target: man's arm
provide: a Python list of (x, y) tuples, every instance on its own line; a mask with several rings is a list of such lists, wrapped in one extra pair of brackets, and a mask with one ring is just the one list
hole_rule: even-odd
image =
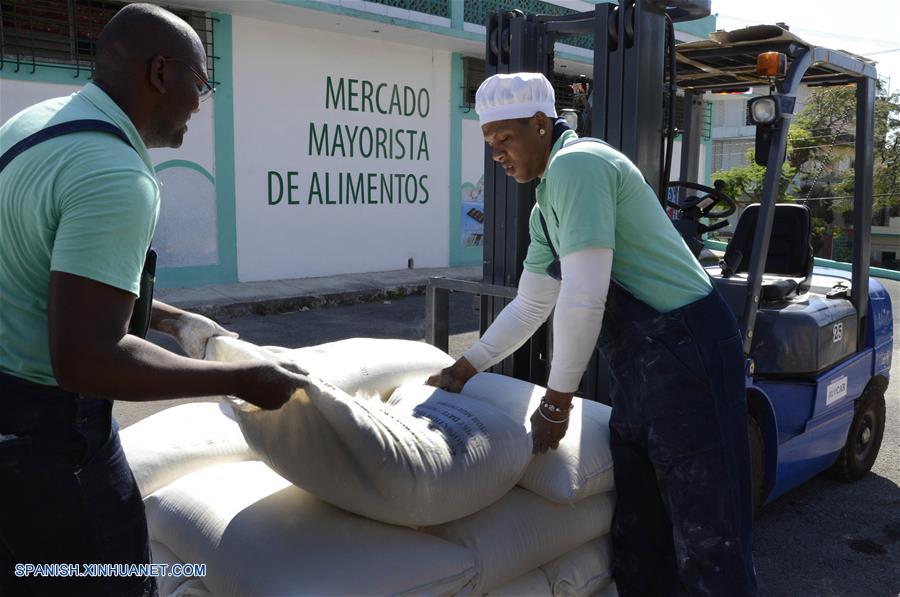
[(610, 282), (613, 257), (613, 250), (605, 248), (593, 248), (575, 252), (562, 258), (561, 263), (563, 279), (554, 315), (554, 347), (550, 373), (548, 377), (548, 387), (558, 394), (572, 395), (577, 389), (592, 354), (602, 326), (606, 299)]
[(567, 430), (568, 413), (574, 395), (593, 352), (602, 324), (612, 268), (613, 250), (605, 248), (593, 248), (574, 252), (561, 258), (562, 282), (554, 316), (553, 358), (547, 385), (545, 400), (549, 405), (542, 404), (532, 415), (533, 449), (534, 453), (542, 453), (557, 447)]
[(70, 391), (136, 401), (198, 396), (232, 394), (264, 408), (278, 408), (296, 388), (305, 386), (308, 382), (304, 376), (269, 363), (232, 364), (200, 361), (178, 356), (144, 340), (126, 333), (135, 297), (129, 292), (83, 277), (53, 270), (51, 274), (48, 313), (50, 351), (54, 374), (62, 388)]
[(505, 307), (484, 334), (455, 364), (430, 378), (427, 383), (458, 393), (468, 380), (479, 371), (486, 369), (511, 354), (528, 340), (548, 317), (553, 309), (560, 283), (546, 275), (536, 274), (526, 270), (520, 278), (517, 296), (510, 304)]
[(182, 310), (154, 299), (150, 325), (151, 329), (161, 332), (173, 337), (179, 344), (188, 356), (195, 359), (204, 359), (208, 340), (215, 336), (225, 336), (237, 338), (238, 334), (229, 331), (222, 327), (212, 320), (204, 316)]

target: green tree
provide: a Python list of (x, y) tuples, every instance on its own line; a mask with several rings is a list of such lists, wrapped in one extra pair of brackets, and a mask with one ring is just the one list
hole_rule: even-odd
[[(733, 167), (729, 170), (713, 172), (712, 180), (722, 180), (725, 184), (724, 190), (725, 194), (734, 199), (740, 207), (761, 201), (766, 168), (755, 163), (754, 151), (747, 151), (747, 165)], [(790, 200), (788, 193), (798, 169), (787, 159), (783, 164), (779, 184), (777, 201), (781, 202)]]
[[(812, 133), (817, 142), (801, 174), (805, 178), (801, 189), (811, 198), (825, 196), (840, 197), (831, 207), (841, 210), (851, 209), (855, 177), (853, 168), (841, 167), (842, 157), (852, 152), (855, 146), (856, 95), (854, 86), (813, 88), (804, 111), (796, 118), (796, 124)], [(873, 145), (873, 210), (896, 214), (900, 205), (900, 93), (889, 94), (880, 82), (876, 91)]]
[[(852, 166), (855, 144), (856, 95), (855, 85), (811, 88), (804, 110), (796, 116), (789, 129), (787, 154), (779, 182), (778, 201), (801, 201), (812, 211), (814, 226), (812, 243), (818, 253), (826, 236), (841, 237), (844, 231), (835, 221), (835, 212), (839, 212), (846, 223), (852, 218), (854, 186), (854, 171)], [(873, 210), (880, 224), (889, 216), (900, 215), (900, 93), (891, 94), (879, 83), (876, 94), (873, 158)], [(747, 154), (747, 164), (713, 174), (713, 179), (725, 180), (725, 190), (740, 204), (756, 202), (761, 198), (765, 168), (755, 164), (752, 151)]]

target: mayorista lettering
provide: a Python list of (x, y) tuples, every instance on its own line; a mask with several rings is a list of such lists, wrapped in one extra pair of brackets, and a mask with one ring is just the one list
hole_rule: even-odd
[(389, 173), (313, 172), (310, 181), (308, 200), (309, 205), (316, 203), (322, 205), (344, 205), (423, 204), (428, 202), (430, 196), (427, 184), (428, 175)]
[(335, 157), (355, 157), (400, 160), (430, 160), (427, 132), (410, 129), (396, 129), (355, 125), (323, 123), (319, 125), (310, 121), (309, 126), (308, 155)]

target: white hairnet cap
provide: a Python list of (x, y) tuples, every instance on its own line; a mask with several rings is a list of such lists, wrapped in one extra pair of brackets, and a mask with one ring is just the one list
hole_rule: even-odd
[(483, 81), (476, 92), (475, 109), (479, 117), (481, 125), (496, 121), (530, 117), (539, 112), (543, 112), (547, 117), (556, 118), (554, 90), (550, 82), (542, 73), (523, 73), (496, 74)]

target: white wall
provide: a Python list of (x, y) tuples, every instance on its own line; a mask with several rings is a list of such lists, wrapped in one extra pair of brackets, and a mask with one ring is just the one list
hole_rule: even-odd
[[(450, 53), (245, 18), (233, 18), (236, 193), (238, 276), (241, 281), (280, 279), (406, 268), (411, 257), (417, 267), (447, 266), (449, 261), (449, 153)], [(360, 157), (361, 144), (344, 137), (345, 156), (334, 144), (334, 129), (345, 125), (359, 136), (376, 135), (376, 129), (414, 131), (413, 154), (422, 159), (399, 158), (398, 144), (394, 144), (394, 158), (375, 155)], [(367, 105), (357, 95), (350, 101), (350, 84), (357, 93), (363, 92), (362, 81), (368, 81), (376, 91), (382, 83), (382, 109), (388, 109), (394, 84), (403, 98), (404, 87), (429, 98), (427, 116), (379, 113), (374, 93)], [(348, 172), (354, 181), (374, 173), (375, 191), (366, 193), (365, 203), (347, 204), (349, 197), (343, 183)], [(327, 123), (334, 155), (320, 154), (311, 138), (311, 123), (318, 139)], [(326, 101), (327, 79), (330, 75), (335, 88), (344, 82), (344, 109)], [(382, 175), (392, 182), (392, 204), (381, 190)], [(392, 175), (402, 175), (407, 192), (400, 192)], [(427, 139), (427, 156), (420, 152), (422, 135)], [(400, 133), (407, 154), (409, 134)], [(288, 198), (286, 186), (289, 181), (296, 187)], [(314, 193), (314, 180), (318, 180), (320, 193)]]
[[(190, 167), (177, 166), (163, 170), (156, 175), (161, 184), (161, 210), (153, 245), (159, 254), (159, 266), (166, 267), (215, 264), (219, 262), (216, 226), (216, 205), (215, 188), (206, 177)], [(176, 159), (189, 161), (203, 168), (215, 177), (215, 163), (213, 121), (214, 100), (202, 103), (200, 112), (192, 116), (182, 147), (178, 149), (152, 149), (150, 153), (154, 166)], [(4, 122), (23, 109), (47, 99), (69, 95), (81, 89), (82, 84), (72, 85), (4, 79), (0, 79), (0, 122)]]

